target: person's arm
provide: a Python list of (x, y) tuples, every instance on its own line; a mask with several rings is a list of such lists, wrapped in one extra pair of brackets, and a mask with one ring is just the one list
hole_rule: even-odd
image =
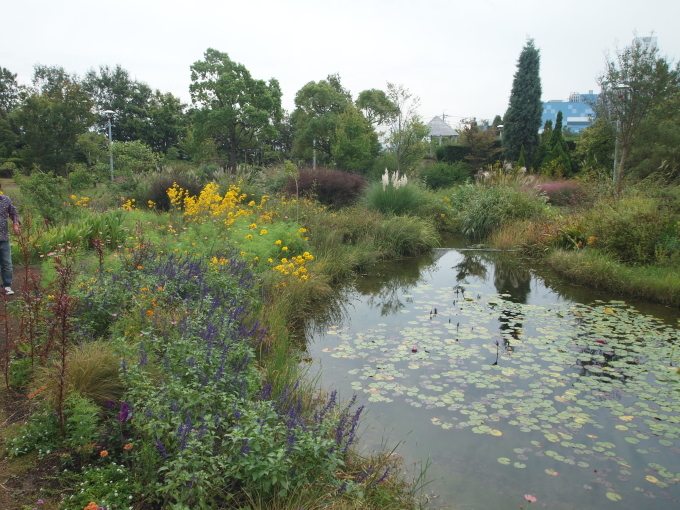
[(21, 224), (18, 212), (13, 204), (10, 199), (8, 210), (8, 216), (11, 220), (13, 224), (13, 230), (16, 235), (20, 235), (21, 231)]

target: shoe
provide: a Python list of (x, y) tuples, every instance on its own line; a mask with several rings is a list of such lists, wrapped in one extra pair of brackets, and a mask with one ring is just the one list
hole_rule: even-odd
[(4, 293), (7, 295), (11, 295), (15, 294), (11, 287), (7, 286), (5, 287), (4, 288)]

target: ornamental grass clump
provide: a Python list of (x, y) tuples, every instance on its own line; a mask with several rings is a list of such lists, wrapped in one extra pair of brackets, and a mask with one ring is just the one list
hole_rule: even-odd
[(471, 184), (454, 188), (450, 193), (450, 206), (455, 216), (458, 231), (474, 239), (484, 239), (497, 229), (502, 226), (513, 221), (530, 220), (539, 220), (548, 217), (549, 209), (546, 203), (546, 197), (532, 190), (525, 191), (516, 186), (495, 185), (491, 186)]
[(381, 182), (371, 184), (366, 190), (364, 197), (364, 202), (369, 209), (374, 209), (384, 213), (388, 213), (396, 215), (401, 215), (415, 212), (421, 201), (421, 191), (413, 185), (408, 186), (408, 178), (404, 175), (400, 176), (398, 172), (391, 174), (386, 170), (382, 177)]

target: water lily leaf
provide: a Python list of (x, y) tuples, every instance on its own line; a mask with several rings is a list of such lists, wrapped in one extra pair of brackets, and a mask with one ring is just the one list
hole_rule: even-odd
[(520, 463), (521, 462), (516, 462), (513, 464), (515, 468), (522, 469), (526, 468), (526, 464)]
[(622, 497), (621, 495), (617, 493), (612, 491), (608, 491), (606, 494), (606, 497), (612, 501), (619, 501), (623, 498)]
[(499, 463), (503, 464), (504, 465), (508, 465), (511, 463), (511, 459), (503, 457), (501, 457), (497, 459)]
[(551, 476), (557, 476), (559, 473), (556, 471), (552, 469), (548, 468), (544, 469), (545, 473)]
[(652, 483), (658, 483), (659, 481), (659, 479), (651, 475), (647, 475), (649, 476), (646, 476), (646, 480)]

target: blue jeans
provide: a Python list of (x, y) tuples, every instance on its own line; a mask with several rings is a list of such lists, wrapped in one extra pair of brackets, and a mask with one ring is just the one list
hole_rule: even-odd
[(11, 286), (13, 277), (13, 271), (10, 241), (0, 241), (0, 273), (2, 277), (2, 286), (7, 287)]

